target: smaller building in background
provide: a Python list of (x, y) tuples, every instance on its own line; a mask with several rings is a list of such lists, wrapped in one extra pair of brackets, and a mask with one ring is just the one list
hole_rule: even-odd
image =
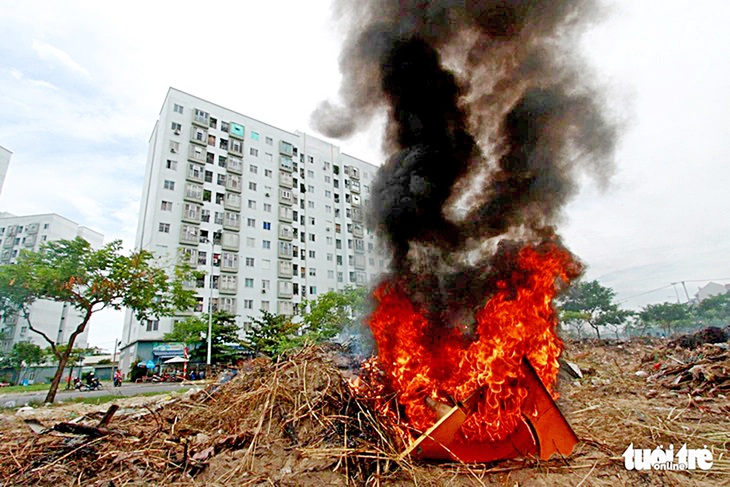
[(12, 152), (5, 148), (0, 145), (0, 194), (2, 191), (2, 189), (7, 172)]
[[(94, 248), (100, 248), (103, 244), (103, 235), (95, 231), (56, 214), (47, 214), (20, 216), (0, 212), (0, 265), (14, 264), (22, 250), (36, 251), (46, 242), (64, 239), (71, 240), (77, 237), (85, 238)], [(30, 320), (34, 328), (40, 330), (60, 344), (67, 343), (69, 337), (82, 318), (77, 311), (65, 304), (40, 299), (32, 306)], [(0, 349), (10, 351), (15, 343), (29, 341), (45, 348), (49, 344), (38, 334), (30, 331), (27, 320), (16, 314), (11, 313), (0, 316)], [(75, 341), (75, 347), (87, 348), (88, 328)]]
[(713, 282), (711, 282), (700, 288), (694, 297), (694, 302), (699, 303), (708, 298), (719, 295), (726, 294), (730, 289), (730, 285), (725, 285)]

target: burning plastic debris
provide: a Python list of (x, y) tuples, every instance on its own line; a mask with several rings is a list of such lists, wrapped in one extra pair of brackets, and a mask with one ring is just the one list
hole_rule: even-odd
[(581, 272), (580, 265), (562, 245), (554, 230), (563, 206), (576, 189), (575, 178), (583, 170), (603, 181), (611, 172), (615, 128), (603, 115), (575, 49), (581, 28), (593, 19), (597, 10), (593, 1), (555, 1), (392, 2), (372, 1), (340, 1), (338, 11), (350, 32), (341, 59), (343, 106), (324, 102), (315, 113), (315, 122), (324, 134), (335, 137), (350, 135), (384, 108), (388, 115), (384, 148), (390, 155), (371, 186), (368, 223), (391, 253), (390, 271), (374, 292), (376, 308), (369, 322), (377, 347), (377, 367), (403, 409), (405, 425), (416, 431), (427, 431), (439, 419), (438, 404), (449, 406), (478, 395), (474, 409), (459, 427), (456, 443), (505, 441), (523, 425), (528, 394), (523, 363), (527, 359), (549, 392), (554, 384), (563, 343), (557, 338), (553, 296)]

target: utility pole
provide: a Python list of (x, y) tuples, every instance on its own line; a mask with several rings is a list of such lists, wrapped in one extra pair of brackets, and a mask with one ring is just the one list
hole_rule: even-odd
[(688, 304), (690, 302), (690, 298), (686, 287), (685, 281), (680, 282), (682, 283), (687, 299)]
[(112, 357), (112, 365), (113, 363), (112, 372), (112, 380), (114, 377), (114, 375), (118, 367), (118, 363), (116, 359), (117, 352), (117, 348), (119, 343), (118, 339), (115, 339), (114, 351)]

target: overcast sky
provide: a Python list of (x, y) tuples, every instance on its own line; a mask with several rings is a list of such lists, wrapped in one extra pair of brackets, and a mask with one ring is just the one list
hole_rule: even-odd
[[(317, 135), (309, 123), (311, 112), (321, 100), (335, 97), (340, 78), (337, 65), (341, 34), (332, 23), (329, 0), (250, 2), (129, 1), (124, 2), (34, 1), (4, 1), (0, 3), (0, 145), (14, 152), (0, 200), (0, 210), (20, 215), (54, 212), (104, 233), (106, 241), (121, 239), (130, 248), (136, 228), (148, 139), (169, 86), (174, 87), (290, 131), (299, 129)], [(569, 248), (588, 265), (587, 276), (615, 289), (626, 307), (677, 300), (673, 282), (685, 281), (690, 295), (710, 280), (730, 284), (730, 198), (726, 189), (730, 180), (730, 28), (730, 1), (628, 1), (608, 2), (608, 16), (585, 35), (581, 48), (610, 101), (610, 110), (624, 125), (617, 157), (617, 172), (608, 188), (600, 189), (588, 179), (567, 209), (560, 232)], [(348, 153), (380, 165), (380, 135), (374, 127), (352, 139), (336, 142)], [(117, 313), (105, 313), (92, 323), (90, 343), (110, 350), (121, 335), (122, 317)], [(686, 301), (681, 284), (676, 287)]]

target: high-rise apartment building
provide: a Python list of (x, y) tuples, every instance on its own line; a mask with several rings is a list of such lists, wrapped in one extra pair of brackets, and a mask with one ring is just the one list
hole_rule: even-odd
[[(56, 214), (45, 214), (25, 216), (15, 216), (8, 213), (0, 213), (0, 265), (11, 264), (15, 262), (21, 250), (38, 251), (42, 243), (63, 239), (70, 240), (81, 236), (95, 248), (102, 247), (104, 235)], [(30, 321), (33, 327), (41, 331), (60, 344), (67, 343), (69, 337), (81, 320), (81, 315), (73, 308), (64, 304), (46, 300), (39, 300), (33, 304), (30, 314)], [(23, 316), (16, 313), (8, 313), (0, 316), (0, 345), (4, 351), (9, 351), (17, 341), (30, 341), (44, 348), (49, 344), (39, 335), (29, 330), (28, 322)], [(76, 338), (75, 347), (86, 348), (89, 326), (85, 331)]]
[[(136, 247), (153, 251), (162, 264), (171, 266), (181, 258), (207, 274), (198, 284), (198, 312), (221, 309), (234, 313), (242, 332), (262, 310), (291, 316), (303, 299), (312, 299), (325, 292), (365, 284), (385, 268), (384, 256), (378, 252), (374, 236), (365, 229), (363, 212), (377, 167), (341, 152), (339, 147), (301, 132), (288, 132), (223, 107), (170, 88), (150, 139)], [(132, 360), (163, 357), (161, 339), (179, 317), (138, 323), (128, 312), (122, 338), (122, 368), (127, 371)]]
[(0, 192), (2, 192), (2, 189), (7, 172), (9, 165), (10, 159), (12, 155), (12, 152), (5, 148), (0, 145)]

